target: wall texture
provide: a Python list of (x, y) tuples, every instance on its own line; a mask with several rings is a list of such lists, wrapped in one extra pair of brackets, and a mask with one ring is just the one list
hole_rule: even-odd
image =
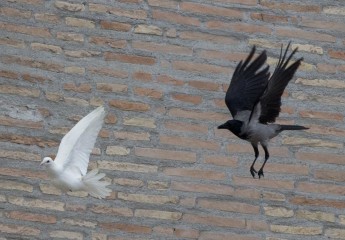
[[(345, 128), (344, 124), (345, 102), (345, 7), (343, 1), (326, 1), (216, 0), (212, 1), (128, 0), (109, 1), (103, 0), (82, 1), (24, 0), (2, 0), (0, 6), (0, 210), (0, 239), (96, 239), (100, 240), (135, 239), (220, 239), (254, 240), (311, 239), (345, 239), (345, 153), (344, 148)], [(216, 130), (217, 126), (230, 117), (224, 103), (225, 90), (235, 65), (247, 55), (254, 43), (260, 51), (267, 49), (272, 71), (279, 55), (281, 43), (285, 45), (291, 40), (294, 47), (300, 47), (296, 57), (304, 57), (305, 61), (288, 87), (283, 99), (284, 104), (279, 123), (294, 123), (309, 126), (310, 130), (303, 132), (286, 132), (271, 142), (271, 157), (267, 165), (264, 180), (252, 179), (248, 169), (254, 156), (250, 145), (227, 132)], [(82, 192), (63, 194), (48, 184), (46, 173), (38, 165), (43, 156), (56, 154), (59, 140), (82, 117), (99, 105), (105, 105), (108, 114), (90, 161), (90, 168), (99, 167), (111, 182), (112, 196), (104, 200), (95, 199)]]

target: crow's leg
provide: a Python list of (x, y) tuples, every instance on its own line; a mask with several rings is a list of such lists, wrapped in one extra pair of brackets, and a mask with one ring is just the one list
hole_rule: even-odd
[(263, 164), (258, 173), (259, 178), (261, 178), (261, 176), (264, 177), (263, 169), (269, 157), (269, 153), (267, 147), (268, 146), (262, 145), (263, 148), (265, 152), (265, 160)]
[(259, 155), (258, 147), (257, 144), (253, 144), (253, 143), (251, 144), (254, 150), (255, 154), (255, 158), (250, 168), (250, 172), (253, 177), (254, 179), (255, 177), (255, 173), (256, 173), (258, 172), (254, 169), (254, 165)]

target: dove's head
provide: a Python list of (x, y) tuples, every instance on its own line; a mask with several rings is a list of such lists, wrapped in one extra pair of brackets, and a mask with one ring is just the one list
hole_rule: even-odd
[(41, 163), (39, 164), (42, 165), (50, 166), (54, 163), (52, 159), (53, 158), (48, 157), (44, 157)]

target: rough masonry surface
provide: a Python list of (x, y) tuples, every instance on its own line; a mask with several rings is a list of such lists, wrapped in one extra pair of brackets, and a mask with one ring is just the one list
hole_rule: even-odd
[[(206, 0), (174, 1), (170, 0), (68, 1), (40, 0), (1, 0), (0, 8), (0, 239), (68, 239), (101, 240), (138, 239), (165, 239), (308, 240), (345, 239), (345, 153), (344, 149), (345, 129), (345, 7), (342, 1)], [(281, 44), (287, 45), (290, 40), (299, 50), (295, 58), (303, 57), (304, 61), (284, 94), (280, 123), (305, 125), (311, 128), (307, 131), (281, 134), (270, 143), (271, 156), (263, 180), (253, 179), (248, 170), (253, 158), (251, 146), (227, 132), (215, 128), (231, 117), (224, 103), (225, 92), (236, 64), (246, 57), (252, 45), (256, 45), (259, 52), (266, 49), (272, 73), (279, 56)], [(90, 170), (97, 167), (107, 175), (113, 194), (105, 200), (94, 199), (83, 192), (64, 193), (48, 184), (47, 175), (38, 165), (44, 156), (55, 156), (61, 138), (82, 117), (101, 104), (105, 106), (107, 115), (90, 160)], [(257, 162), (262, 163), (262, 155)]]

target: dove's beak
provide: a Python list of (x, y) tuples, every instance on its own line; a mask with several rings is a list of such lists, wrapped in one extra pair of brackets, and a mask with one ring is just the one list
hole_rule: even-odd
[(39, 166), (41, 166), (43, 163), (43, 161), (42, 161)]

